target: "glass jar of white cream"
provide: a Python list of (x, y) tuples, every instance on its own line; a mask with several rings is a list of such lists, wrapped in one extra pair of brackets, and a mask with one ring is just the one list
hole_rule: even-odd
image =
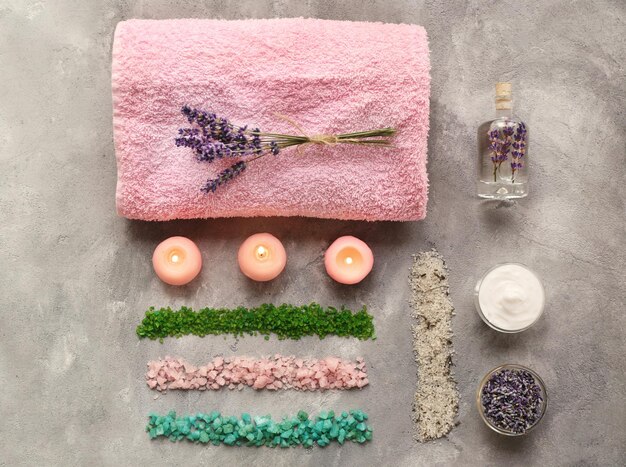
[(495, 330), (506, 333), (513, 333), (520, 332), (529, 328), (537, 321), (543, 312), (545, 304), (545, 293), (542, 283), (534, 272), (524, 265), (517, 263), (504, 263), (495, 266), (486, 272), (478, 282), (475, 288), (475, 304), (478, 312), (485, 323)]

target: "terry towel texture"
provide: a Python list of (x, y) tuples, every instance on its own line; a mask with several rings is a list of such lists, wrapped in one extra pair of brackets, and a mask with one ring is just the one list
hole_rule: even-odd
[[(134, 219), (159, 220), (190, 218), (273, 216), (301, 216), (358, 220), (419, 220), (425, 217), (428, 185), (426, 167), (429, 114), (430, 66), (426, 32), (421, 26), (301, 19), (259, 20), (132, 20), (119, 23), (115, 34), (112, 58), (113, 121), (118, 173), (116, 201), (119, 215)], [(275, 115), (282, 114), (296, 122), (309, 134), (331, 134), (375, 129), (390, 126), (398, 130), (393, 149), (351, 145), (308, 145), (300, 150), (290, 148), (252, 163), (242, 175), (207, 195), (199, 190), (207, 180), (237, 160), (231, 159), (209, 163), (196, 161), (192, 150), (173, 144), (179, 128), (190, 126), (179, 110), (185, 104), (222, 115), (236, 124), (258, 127), (263, 131), (298, 134), (297, 130)]]

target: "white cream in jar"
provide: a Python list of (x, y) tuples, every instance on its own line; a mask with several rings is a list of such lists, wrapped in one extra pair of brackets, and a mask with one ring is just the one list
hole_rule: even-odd
[(543, 312), (545, 301), (545, 294), (544, 289), (539, 279), (533, 272), (523, 265), (514, 263), (506, 263), (495, 267), (488, 271), (478, 283), (476, 287), (476, 302), (479, 313), (485, 322), (495, 329), (505, 332), (515, 332), (524, 330), (533, 324)]

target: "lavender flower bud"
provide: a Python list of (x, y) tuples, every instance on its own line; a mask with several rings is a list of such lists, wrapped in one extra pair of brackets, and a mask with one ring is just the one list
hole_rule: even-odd
[(231, 180), (242, 173), (245, 169), (247, 165), (244, 161), (239, 161), (230, 167), (226, 169), (219, 173), (217, 178), (213, 179), (209, 179), (206, 184), (201, 190), (206, 193), (215, 192), (218, 187), (222, 185)]

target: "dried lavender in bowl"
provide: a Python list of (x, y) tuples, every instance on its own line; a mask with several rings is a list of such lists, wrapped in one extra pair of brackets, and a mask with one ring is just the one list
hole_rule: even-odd
[(535, 425), (542, 417), (545, 402), (542, 388), (531, 372), (527, 370), (518, 368), (501, 368), (491, 374), (481, 389), (480, 399), (485, 419), (493, 426), (503, 431), (514, 434), (523, 434)]
[(449, 296), (448, 274), (443, 259), (437, 251), (421, 252), (413, 257), (414, 261), (410, 270), (409, 281), (411, 289), (411, 314), (418, 322), (412, 327), (414, 339), (414, 353), (418, 368), (418, 385), (413, 407), (416, 430), (415, 434), (418, 441), (423, 442), (443, 437), (454, 427), (458, 410), (459, 396), (456, 385), (451, 373), (453, 349), (452, 344), (452, 317), (455, 309)]

